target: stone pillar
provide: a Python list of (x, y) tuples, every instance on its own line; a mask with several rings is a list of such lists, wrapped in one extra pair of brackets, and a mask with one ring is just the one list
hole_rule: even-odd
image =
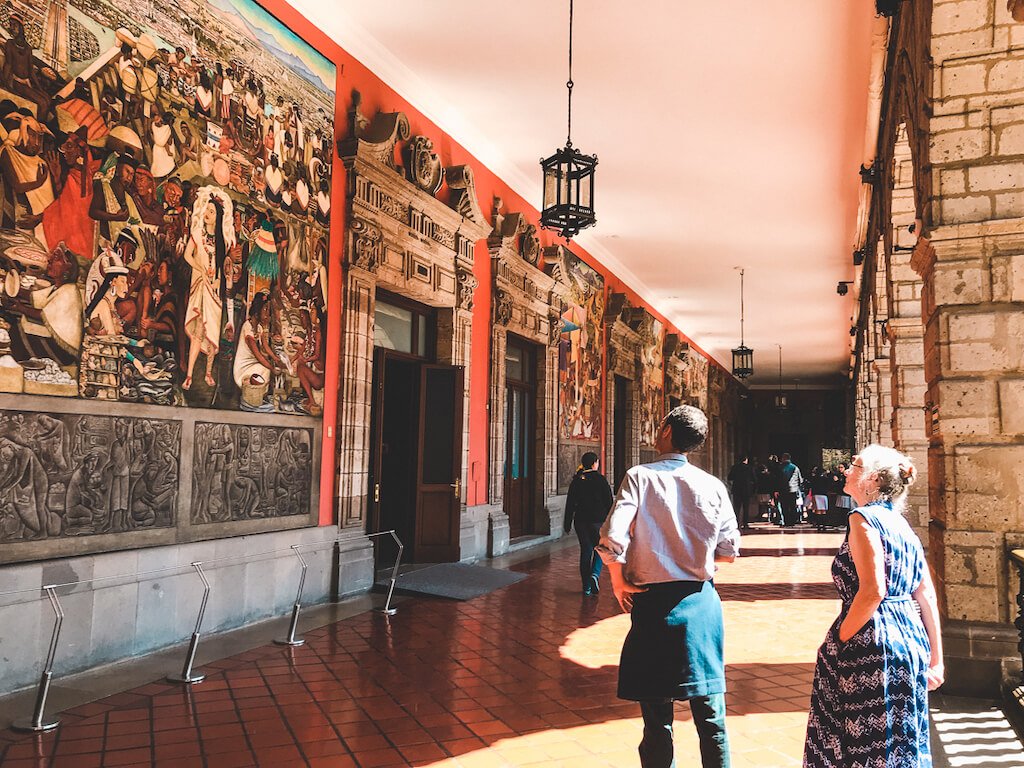
[(505, 364), (507, 332), (504, 326), (496, 322), (492, 327), (491, 352), (489, 458), (490, 469), (489, 478), (489, 500), (491, 504), (488, 515), (487, 555), (493, 557), (503, 554), (508, 550), (510, 538), (509, 518), (502, 508), (504, 471), (506, 444), (505, 430), (506, 408), (506, 391)]
[(339, 528), (365, 530), (368, 483), (370, 464), (370, 417), (372, 397), (375, 277), (372, 271), (351, 265), (347, 268), (343, 283), (342, 342), (340, 365), (340, 389), (338, 419), (338, 447)]
[(1012, 20), (1002, 0), (934, 0), (931, 19), (932, 107), (929, 121), (932, 229), (917, 244), (912, 263), (923, 279), (924, 362), (927, 391), (932, 555), (944, 607), (949, 692), (995, 695), (1001, 683), (1020, 672), (1010, 598), (1017, 590), (1007, 552), (1024, 544), (1024, 511), (1018, 502), (1024, 491), (1024, 260), (1024, 62), (1020, 46), (1024, 27)]

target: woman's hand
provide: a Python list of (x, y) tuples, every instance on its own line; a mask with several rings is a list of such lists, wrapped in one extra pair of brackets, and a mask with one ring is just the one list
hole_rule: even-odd
[(929, 691), (934, 690), (943, 684), (944, 680), (944, 665), (940, 662), (935, 664), (930, 665), (926, 673), (927, 681), (927, 687)]

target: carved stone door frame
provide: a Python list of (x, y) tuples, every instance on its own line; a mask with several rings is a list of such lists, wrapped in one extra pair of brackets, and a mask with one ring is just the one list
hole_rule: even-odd
[(548, 497), (555, 494), (557, 485), (558, 345), (563, 307), (568, 288), (563, 278), (562, 249), (545, 249), (545, 267), (540, 266), (541, 250), (535, 227), (520, 213), (501, 214), (501, 199), (495, 198), (493, 210), (493, 227), (487, 242), (492, 261), (492, 304), (489, 460), (489, 486), (488, 555), (495, 556), (507, 551), (509, 544), (509, 520), (502, 508), (504, 488), (504, 464), (506, 441), (506, 382), (505, 355), (509, 332), (537, 345), (535, 406), (536, 442), (534, 447), (533, 524), (535, 533), (549, 533), (551, 526)]
[[(409, 136), (409, 122), (403, 113), (378, 113), (372, 123), (360, 114), (358, 94), (350, 111), (350, 137), (338, 141), (338, 150), (347, 174), (347, 207), (344, 260), (338, 439), (339, 528), (356, 534), (366, 526), (369, 485), (375, 294), (378, 287), (437, 309), (437, 362), (464, 367), (463, 438), (460, 499), (464, 511), (468, 457), (469, 403), (473, 294), (478, 282), (473, 274), (474, 244), (488, 235), (489, 228), (476, 201), (472, 170), (468, 165), (442, 169), (429, 139)], [(433, 197), (445, 176), (451, 197), (449, 206)], [(395, 164), (396, 146), (402, 151), (406, 167)]]

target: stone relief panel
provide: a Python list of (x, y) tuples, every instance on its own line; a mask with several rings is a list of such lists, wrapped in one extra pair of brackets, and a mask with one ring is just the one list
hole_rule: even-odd
[(270, 427), (215, 423), (196, 423), (192, 491), (191, 522), (196, 525), (284, 517), (309, 514), (313, 471), (312, 460), (313, 430), (304, 428)]
[(62, 414), (0, 410), (0, 544), (105, 534), (118, 534), (147, 529), (171, 528), (176, 525), (181, 448), (181, 423), (172, 421), (92, 415)]
[(566, 299), (567, 308), (561, 316), (562, 325), (558, 347), (559, 373), (559, 436), (563, 439), (594, 439), (600, 435), (602, 350), (602, 325), (604, 313), (604, 277), (571, 253), (565, 252), (561, 277), (569, 287)]

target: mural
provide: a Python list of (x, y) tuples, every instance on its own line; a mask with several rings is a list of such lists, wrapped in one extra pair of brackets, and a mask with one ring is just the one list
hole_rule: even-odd
[(688, 352), (689, 358), (689, 364), (685, 373), (685, 390), (690, 403), (706, 411), (708, 404), (708, 387), (709, 365), (708, 359), (691, 347)]
[(663, 417), (664, 367), (664, 341), (665, 331), (660, 321), (651, 317), (650, 326), (650, 333), (644, 335), (640, 353), (641, 381), (640, 404), (640, 431), (641, 445), (653, 446), (657, 438), (658, 428)]
[(559, 434), (562, 439), (599, 439), (601, 406), (602, 338), (601, 332), (604, 309), (604, 278), (575, 255), (565, 253), (566, 279), (570, 287), (567, 298), (568, 308), (562, 316), (562, 331), (559, 344)]
[(0, 543), (102, 534), (118, 534), (136, 530), (174, 527), (176, 523), (181, 425), (177, 422), (147, 419), (9, 411), (0, 411)]
[(309, 514), (312, 477), (312, 430), (274, 427), (255, 427), (214, 423), (197, 423), (195, 429), (195, 444), (191, 520), (193, 525)]
[(334, 104), (335, 67), (251, 0), (77, 0), (56, 4), (16, 1), (0, 6), (3, 58), (0, 86), (0, 391), (71, 396), (100, 400), (314, 414), (321, 411), (324, 364), (324, 324)]

